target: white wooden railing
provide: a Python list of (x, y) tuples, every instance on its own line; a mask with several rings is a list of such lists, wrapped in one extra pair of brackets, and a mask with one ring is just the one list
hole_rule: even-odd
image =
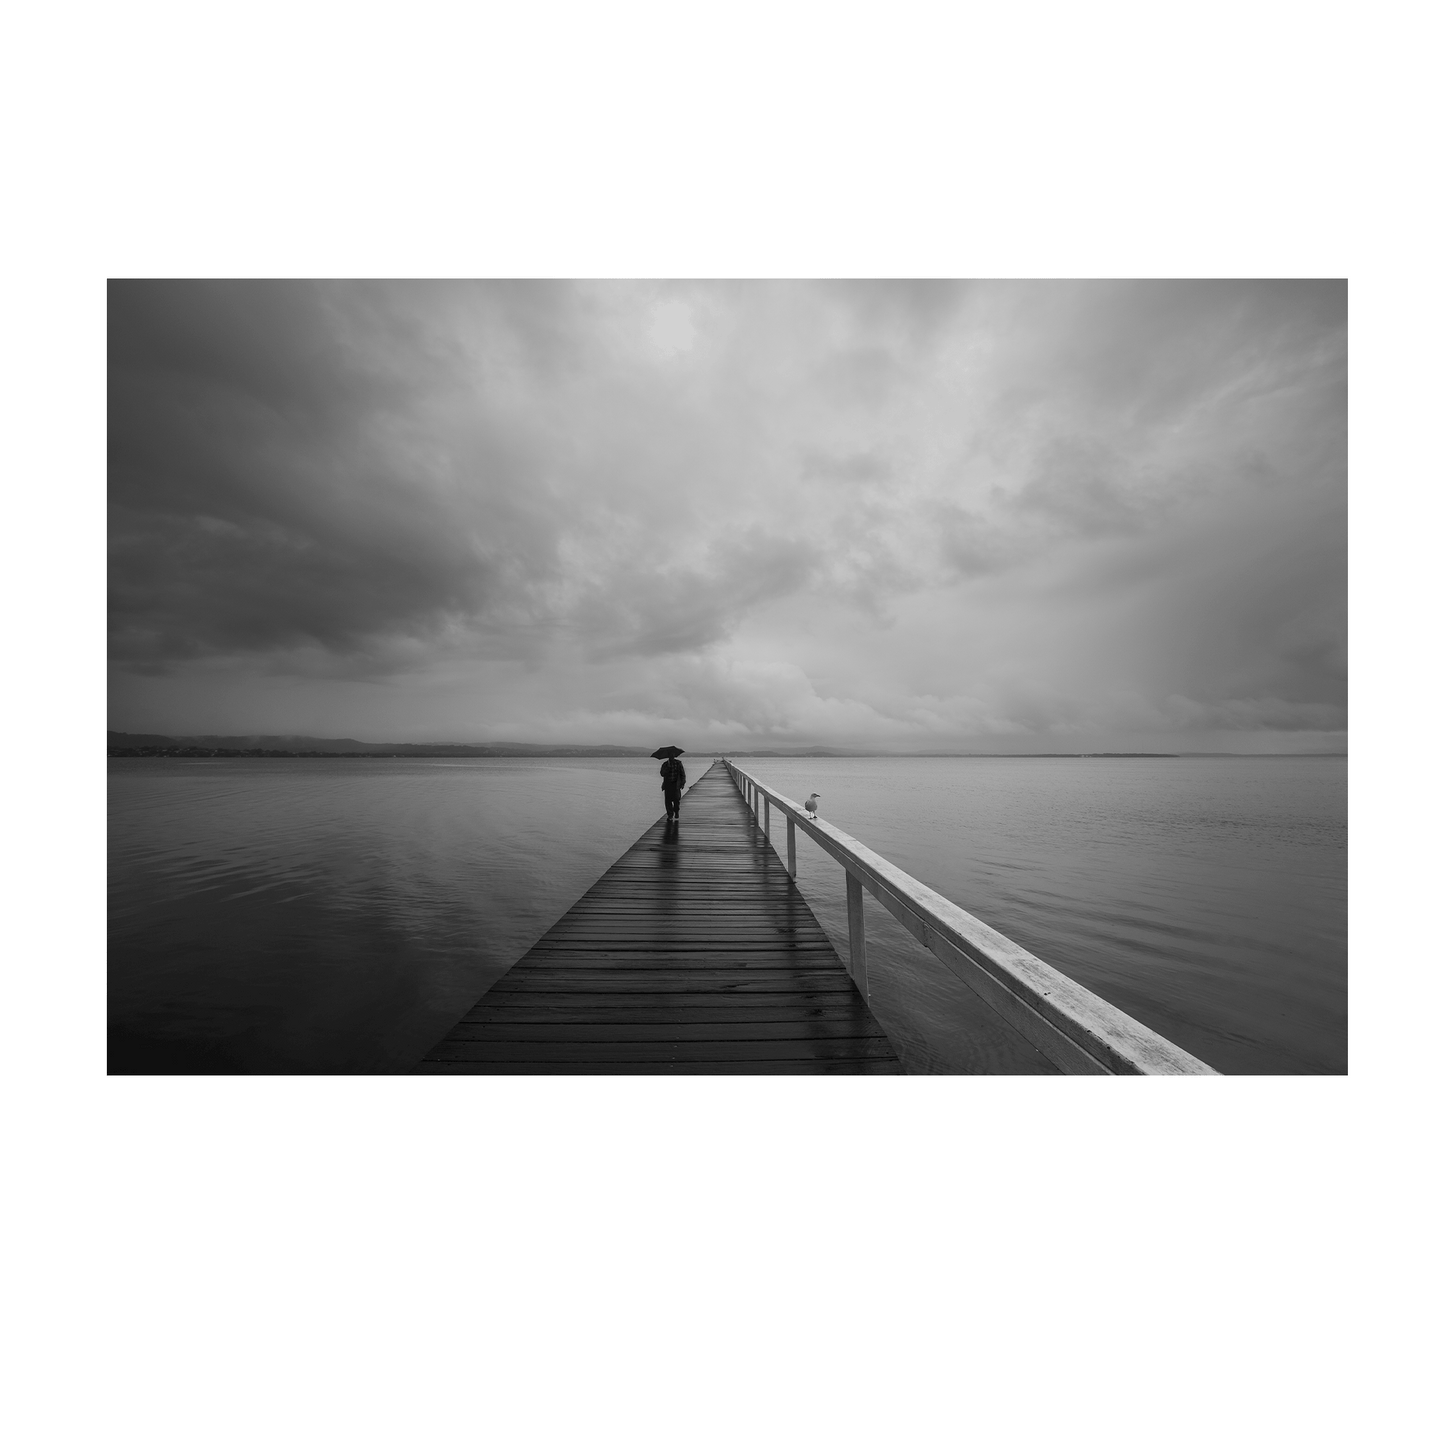
[(1215, 1074), (1212, 1068), (1052, 967), (827, 822), (809, 816), (800, 805), (723, 759), (729, 774), (771, 844), (771, 813), (776, 809), (786, 820), (786, 866), (796, 878), (796, 829), (801, 829), (845, 869), (849, 934), (848, 971), (866, 999), (868, 983), (862, 895), (864, 887), (914, 936), (1062, 1071), (1069, 1073), (1149, 1074)]

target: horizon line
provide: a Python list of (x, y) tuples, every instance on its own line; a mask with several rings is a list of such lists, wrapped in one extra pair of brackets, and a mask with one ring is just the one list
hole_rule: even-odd
[[(864, 757), (1144, 757), (1221, 756), (1246, 757), (1293, 756), (1348, 757), (1348, 750), (1297, 750), (1274, 752), (1186, 749), (1171, 751), (1147, 749), (1096, 749), (1085, 751), (1039, 750), (1029, 751), (986, 751), (937, 748), (902, 750), (871, 746), (848, 747), (823, 744), (803, 744), (762, 747), (755, 744), (738, 747), (694, 748), (691, 756), (754, 756), (823, 755)], [(632, 756), (651, 757), (651, 750), (644, 744), (625, 744), (566, 742), (527, 743), (508, 739), (489, 742), (430, 741), (426, 742), (369, 742), (349, 737), (325, 738), (310, 734), (282, 733), (180, 733), (138, 732), (107, 728), (108, 738), (156, 738), (176, 746), (194, 745), (197, 739), (207, 739), (210, 746), (225, 746), (220, 740), (260, 747), (263, 739), (293, 743), (349, 743), (363, 749), (434, 749), (517, 750), (525, 753), (566, 752), (622, 753)], [(128, 746), (165, 746), (161, 742)]]

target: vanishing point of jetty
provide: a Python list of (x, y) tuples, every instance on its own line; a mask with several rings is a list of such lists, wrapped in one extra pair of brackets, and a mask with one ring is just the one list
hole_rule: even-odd
[[(1209, 1066), (1062, 974), (859, 843), (726, 761), (719, 761), (688, 791), (683, 824), (655, 823), (429, 1053), (416, 1072), (509, 1074), (700, 1073), (902, 1073), (896, 1052), (868, 1005), (867, 953), (862, 902), (864, 888), (1062, 1073), (1211, 1074)], [(849, 926), (848, 959), (840, 958), (795, 884), (797, 833), (802, 832), (845, 868)]]

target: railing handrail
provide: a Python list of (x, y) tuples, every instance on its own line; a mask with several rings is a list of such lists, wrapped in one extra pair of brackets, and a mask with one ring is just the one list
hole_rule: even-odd
[[(789, 824), (789, 868), (795, 873), (792, 832), (798, 826), (847, 870), (852, 895), (865, 886), (903, 926), (1063, 1071), (1076, 1073), (1215, 1074), (1211, 1067), (1051, 966), (831, 824), (809, 816), (800, 805), (724, 758), (723, 763), (747, 801), (747, 788), (783, 813)], [(850, 954), (860, 970), (863, 966), (861, 894), (856, 908), (850, 895)]]

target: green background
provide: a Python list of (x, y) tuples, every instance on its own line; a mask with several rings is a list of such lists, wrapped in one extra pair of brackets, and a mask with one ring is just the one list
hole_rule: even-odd
[[(7, 1411), (27, 1441), (757, 1441), (908, 1439), (1180, 1441), (1413, 1439), (1429, 1430), (1422, 1389), (1438, 1367), (1438, 1133), (1417, 1041), (1439, 1003), (1435, 946), (1410, 908), (1402, 916), (1402, 1128), (1388, 1133), (55, 1133), (49, 1132), (46, 871), (49, 231), (55, 227), (1399, 227), (1406, 607), (1422, 653), (1437, 606), (1422, 557), (1436, 512), (1430, 485), (1412, 477), (1412, 416), (1438, 413), (1439, 231), (1435, 44), (1408, 6), (1046, 6), (253, 4), (225, 8), (192, 4), (53, 4), (7, 24), (4, 559), (10, 663), (5, 1070), (9, 1304), (19, 1325)], [(1402, 762), (1412, 770), (1402, 869), (1405, 898), (1426, 896), (1436, 784), (1415, 741), (1436, 685), (1406, 682)]]

